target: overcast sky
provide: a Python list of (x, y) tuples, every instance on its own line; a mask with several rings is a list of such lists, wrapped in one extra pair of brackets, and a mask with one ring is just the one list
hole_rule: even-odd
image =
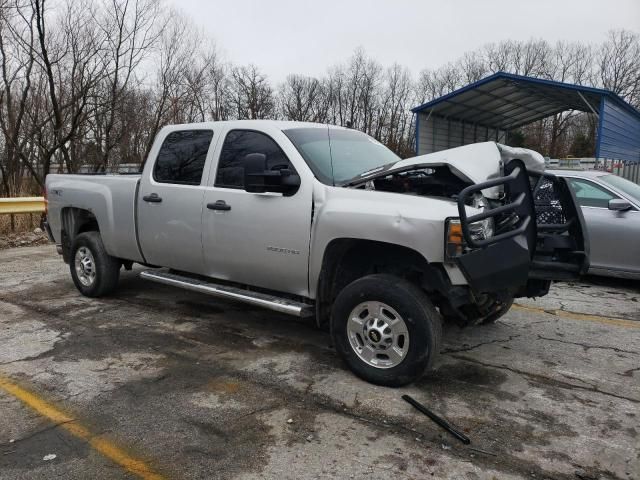
[(565, 40), (597, 43), (603, 40), (608, 30), (623, 28), (640, 32), (640, 0), (331, 0), (168, 0), (182, 10), (214, 40), (226, 60), (239, 64), (254, 63), (276, 83), (290, 73), (322, 76), (328, 66), (346, 60), (356, 47), (363, 47), (367, 53), (385, 65), (397, 62), (410, 68), (414, 75), (424, 68), (434, 68), (456, 59), (465, 52), (488, 43), (507, 39), (524, 40), (534, 37), (550, 41)]

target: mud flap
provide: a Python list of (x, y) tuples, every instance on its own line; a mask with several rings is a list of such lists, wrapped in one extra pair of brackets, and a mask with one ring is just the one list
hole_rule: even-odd
[[(544, 294), (552, 280), (565, 280), (577, 277), (588, 270), (588, 243), (584, 235), (584, 220), (571, 190), (565, 180), (546, 173), (538, 175), (528, 173), (522, 161), (513, 159), (505, 167), (505, 176), (468, 187), (461, 192), (458, 199), (458, 207), (463, 236), (470, 251), (457, 258), (457, 262), (471, 288), (478, 293), (508, 291), (515, 296), (531, 296)], [(466, 215), (466, 205), (472, 195), (485, 189), (502, 185), (504, 192), (504, 204), (472, 216)], [(469, 225), (491, 217), (497, 225), (508, 223), (509, 227), (498, 230), (492, 237), (482, 240), (473, 239)]]

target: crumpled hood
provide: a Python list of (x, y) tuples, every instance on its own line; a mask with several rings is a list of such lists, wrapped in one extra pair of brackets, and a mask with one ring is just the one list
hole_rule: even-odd
[[(395, 170), (401, 170), (414, 165), (418, 165), (426, 167), (433, 166), (449, 165), (453, 173), (465, 181), (476, 184), (502, 175), (501, 166), (514, 159), (519, 159), (523, 161), (528, 171), (543, 173), (545, 166), (544, 157), (539, 153), (530, 149), (511, 147), (494, 142), (481, 142), (414, 157), (399, 161), (384, 173), (390, 174)], [(483, 195), (490, 197), (497, 195), (498, 189), (487, 189)]]
[(544, 171), (545, 163), (544, 158), (541, 154), (530, 149), (511, 147), (494, 142), (482, 142), (454, 148), (402, 160), (396, 163), (387, 173), (413, 165), (435, 166), (444, 164), (448, 164), (465, 177), (467, 181), (477, 184), (501, 175), (500, 166), (501, 160), (505, 164), (514, 159), (521, 159), (528, 170), (540, 173)]

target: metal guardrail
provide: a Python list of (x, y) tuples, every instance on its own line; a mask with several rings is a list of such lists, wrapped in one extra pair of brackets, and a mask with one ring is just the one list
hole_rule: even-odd
[(44, 197), (19, 197), (15, 198), (0, 198), (0, 215), (5, 214), (16, 214), (37, 213), (41, 213), (45, 212), (45, 201)]

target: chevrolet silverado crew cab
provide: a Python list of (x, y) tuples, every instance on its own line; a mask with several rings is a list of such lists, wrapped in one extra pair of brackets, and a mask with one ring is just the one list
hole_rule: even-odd
[(81, 294), (97, 298), (115, 290), (121, 268), (130, 269), (134, 262), (148, 267), (140, 276), (151, 281), (257, 305), (295, 316), (314, 316), (319, 327), (329, 327), (336, 350), (356, 374), (373, 383), (396, 387), (413, 381), (429, 366), (440, 348), (442, 321), (468, 325), (493, 322), (507, 311), (515, 297), (545, 296), (552, 280), (573, 279), (588, 269), (588, 249), (581, 212), (566, 181), (543, 172), (544, 160), (538, 153), (489, 142), (470, 145), (403, 160), (370, 136), (354, 130), (322, 124), (272, 121), (234, 121), (167, 126), (160, 131), (140, 175), (49, 175), (46, 180), (48, 208), (47, 229)]

